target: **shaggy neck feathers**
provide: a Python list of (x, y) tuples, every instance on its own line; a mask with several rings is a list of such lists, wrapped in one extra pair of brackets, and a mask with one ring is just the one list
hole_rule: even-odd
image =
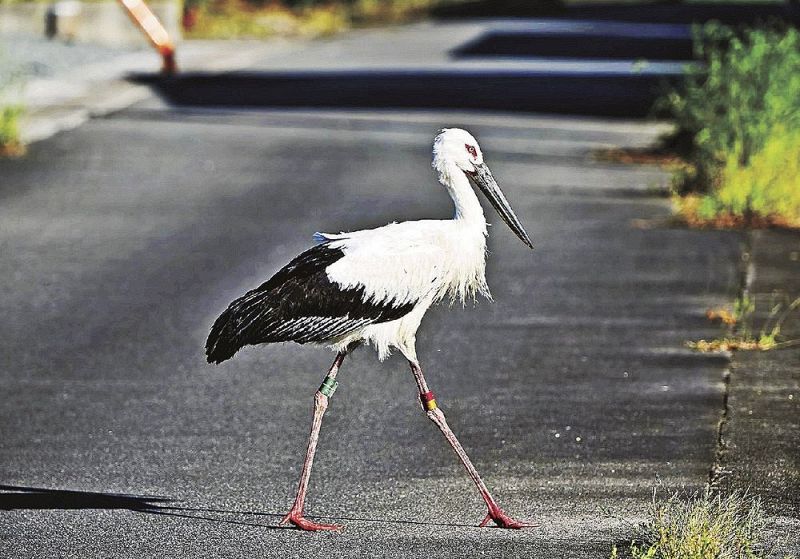
[(480, 231), (484, 236), (487, 232), (487, 227), (484, 212), (472, 187), (464, 171), (455, 164), (442, 158), (437, 158), (434, 165), (438, 173), (439, 182), (447, 188), (455, 206), (454, 219), (463, 222)]

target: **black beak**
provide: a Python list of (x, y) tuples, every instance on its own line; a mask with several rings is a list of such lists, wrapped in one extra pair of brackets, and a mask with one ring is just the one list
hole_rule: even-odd
[(496, 182), (489, 168), (484, 164), (476, 164), (474, 172), (467, 174), (484, 194), (501, 217), (514, 233), (529, 247), (533, 249), (532, 243), (528, 235), (502, 192)]

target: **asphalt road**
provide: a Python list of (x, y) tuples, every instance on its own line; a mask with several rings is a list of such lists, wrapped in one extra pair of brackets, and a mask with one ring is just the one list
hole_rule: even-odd
[[(697, 489), (705, 482), (713, 462), (726, 359), (688, 352), (683, 341), (715, 334), (702, 313), (735, 294), (738, 234), (632, 227), (632, 219), (659, 219), (669, 214), (668, 201), (651, 193), (666, 178), (660, 171), (595, 162), (588, 152), (602, 145), (647, 143), (657, 131), (652, 126), (616, 121), (446, 113), (181, 112), (158, 110), (153, 102), (36, 144), (24, 159), (0, 161), (1, 316), (0, 485), (0, 555), (4, 557), (226, 557), (473, 556), (607, 557), (612, 541), (628, 538), (647, 507), (652, 490)], [(442, 125), (466, 125), (479, 139), (495, 174), (538, 247), (531, 252), (491, 213), (489, 282), (497, 302), (432, 310), (418, 334), (420, 357), (449, 421), (503, 507), (517, 517), (538, 520), (542, 527), (519, 532), (474, 528), (484, 514), (482, 503), (439, 433), (418, 409), (412, 377), (399, 356), (380, 364), (371, 351), (361, 350), (344, 366), (339, 389), (326, 416), (308, 504), (308, 514), (347, 525), (341, 534), (310, 534), (275, 527), (292, 499), (309, 426), (313, 394), (332, 357), (325, 349), (287, 345), (247, 349), (219, 368), (204, 363), (202, 346), (210, 324), (231, 299), (258, 284), (311, 242), (311, 233), (377, 226), (392, 220), (450, 216), (450, 203), (430, 169), (430, 141)]]

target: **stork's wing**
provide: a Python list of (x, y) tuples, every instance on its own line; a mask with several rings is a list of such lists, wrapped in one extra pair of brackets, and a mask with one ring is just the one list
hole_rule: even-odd
[(413, 308), (413, 302), (378, 301), (370, 300), (366, 295), (363, 287), (339, 285), (331, 280), (326, 272), (327, 268), (344, 258), (345, 251), (331, 243), (323, 242), (298, 256), (266, 282), (233, 302), (214, 323), (206, 343), (207, 361), (218, 363), (232, 357), (242, 346), (271, 342), (293, 341), (301, 343), (326, 341), (372, 323), (384, 322), (400, 318)]
[(433, 220), (392, 223), (380, 228), (336, 235), (325, 234), (317, 236), (343, 251), (346, 256), (326, 268), (329, 278), (343, 288), (361, 290), (366, 300), (375, 304), (414, 305), (422, 299), (433, 301), (442, 297), (447, 286), (446, 280), (448, 259), (445, 249), (447, 242), (443, 234), (442, 222)]

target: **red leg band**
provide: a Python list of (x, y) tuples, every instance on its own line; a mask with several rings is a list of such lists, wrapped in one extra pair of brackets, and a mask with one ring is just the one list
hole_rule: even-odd
[(426, 411), (430, 411), (434, 410), (438, 408), (434, 395), (432, 391), (419, 394), (422, 404)]

